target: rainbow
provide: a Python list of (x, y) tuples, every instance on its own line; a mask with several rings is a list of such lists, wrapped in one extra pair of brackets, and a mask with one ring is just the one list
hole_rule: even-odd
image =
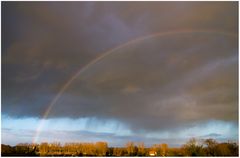
[(57, 94), (49, 104), (47, 107), (48, 107), (44, 113), (42, 118), (40, 121), (40, 123), (37, 128), (36, 133), (33, 139), (33, 143), (35, 143), (37, 142), (42, 129), (44, 125), (44, 121), (48, 116), (54, 106), (58, 100), (62, 95), (64, 92), (71, 84), (76, 78), (84, 72), (90, 67), (103, 59), (107, 56), (120, 49), (132, 44), (145, 40), (160, 36), (163, 37), (169, 35), (176, 35), (188, 33), (200, 33), (217, 34), (221, 34), (227, 36), (238, 37), (238, 35), (232, 33), (214, 30), (195, 30), (190, 29), (186, 30), (161, 32), (155, 33), (137, 38), (129, 41), (111, 49), (105, 52), (98, 56), (90, 62), (83, 67), (81, 68), (72, 76), (67, 81), (61, 88)]

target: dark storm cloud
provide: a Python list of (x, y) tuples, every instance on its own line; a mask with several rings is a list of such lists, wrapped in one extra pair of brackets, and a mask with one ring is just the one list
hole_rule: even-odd
[[(237, 87), (237, 69), (238, 57), (236, 49), (238, 43), (231, 41), (236, 37), (230, 37), (223, 35), (193, 33), (188, 34), (172, 35), (165, 38), (159, 37), (154, 38), (147, 42), (143, 41), (139, 43), (118, 50), (94, 65), (76, 79), (55, 105), (50, 117), (64, 116), (79, 117), (89, 117), (110, 118), (120, 120), (126, 123), (134, 130), (155, 130), (159, 129), (164, 130), (174, 128), (189, 126), (202, 121), (213, 120), (237, 121), (238, 116)], [(166, 38), (172, 43), (165, 43)], [(225, 46), (220, 44), (224, 39)], [(76, 109), (66, 111), (66, 104), (68, 109)], [(216, 43), (217, 47), (213, 47)], [(179, 45), (177, 48), (173, 47)]]
[[(68, 79), (82, 67), (107, 50), (138, 37), (158, 32), (185, 30), (212, 30), (220, 32), (225, 32), (238, 35), (238, 2), (67, 2), (3, 2), (2, 7), (2, 31), (3, 35), (2, 54), (2, 113), (16, 117), (41, 117), (51, 101)], [(236, 37), (218, 33), (199, 33), (195, 32), (154, 38), (140, 42), (119, 50), (91, 67), (74, 81), (56, 104), (48, 117), (95, 117), (103, 119), (116, 119), (127, 124), (134, 130), (154, 130), (159, 129), (166, 130), (170, 128), (190, 125), (196, 122), (211, 119), (233, 121), (237, 121), (238, 115), (238, 71), (237, 67), (238, 61), (238, 42)]]

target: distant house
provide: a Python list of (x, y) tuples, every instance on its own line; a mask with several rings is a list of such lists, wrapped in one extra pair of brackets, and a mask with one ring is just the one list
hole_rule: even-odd
[(154, 150), (150, 150), (149, 152), (149, 156), (156, 156), (157, 154), (158, 153)]

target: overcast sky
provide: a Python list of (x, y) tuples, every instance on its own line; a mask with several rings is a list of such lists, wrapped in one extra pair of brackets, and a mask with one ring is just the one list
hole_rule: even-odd
[(2, 2), (2, 111), (2, 143), (14, 145), (20, 142), (27, 142), (58, 141), (62, 142), (75, 141), (86, 141), (93, 142), (103, 140), (108, 141), (109, 145), (122, 146), (128, 141), (143, 141), (148, 145), (156, 143), (167, 143), (171, 146), (179, 146), (191, 137), (204, 138), (210, 137), (220, 141), (231, 140), (238, 140), (238, 2)]

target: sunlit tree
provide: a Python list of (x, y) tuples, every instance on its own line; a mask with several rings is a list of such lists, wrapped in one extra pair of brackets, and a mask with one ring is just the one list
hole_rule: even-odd
[(196, 141), (198, 140), (194, 138), (191, 138), (184, 146), (183, 144), (183, 148), (186, 156), (204, 156), (205, 154), (203, 149), (203, 145), (202, 145)]
[(217, 145), (218, 145), (217, 141), (216, 141), (213, 139), (206, 139), (204, 142), (205, 146), (206, 144), (205, 152), (206, 150), (206, 155), (209, 156), (217, 156)]
[(133, 156), (134, 150), (134, 143), (132, 142), (128, 142), (126, 145), (126, 149), (129, 156)]
[(49, 147), (47, 142), (43, 142), (45, 143), (41, 143), (39, 147), (39, 150), (40, 156), (48, 155), (47, 154), (49, 150)]
[(161, 145), (161, 156), (166, 156), (168, 152), (168, 145), (164, 143), (162, 144)]
[(156, 152), (156, 156), (160, 156), (161, 154), (161, 144), (153, 144), (151, 148), (150, 147), (150, 151), (152, 151)]
[(228, 156), (232, 153), (229, 152), (231, 152), (228, 147), (226, 143), (222, 143), (217, 146), (218, 150), (218, 155), (221, 156)]
[(113, 151), (113, 156), (127, 156), (127, 151), (123, 148), (114, 148)]
[(140, 156), (144, 156), (145, 154), (145, 147), (143, 142), (139, 142), (141, 143), (138, 143), (137, 148), (138, 146), (138, 151), (137, 155)]
[(106, 142), (96, 142), (95, 146), (96, 148), (96, 152), (97, 156), (106, 156), (107, 150), (108, 150), (108, 146)]

